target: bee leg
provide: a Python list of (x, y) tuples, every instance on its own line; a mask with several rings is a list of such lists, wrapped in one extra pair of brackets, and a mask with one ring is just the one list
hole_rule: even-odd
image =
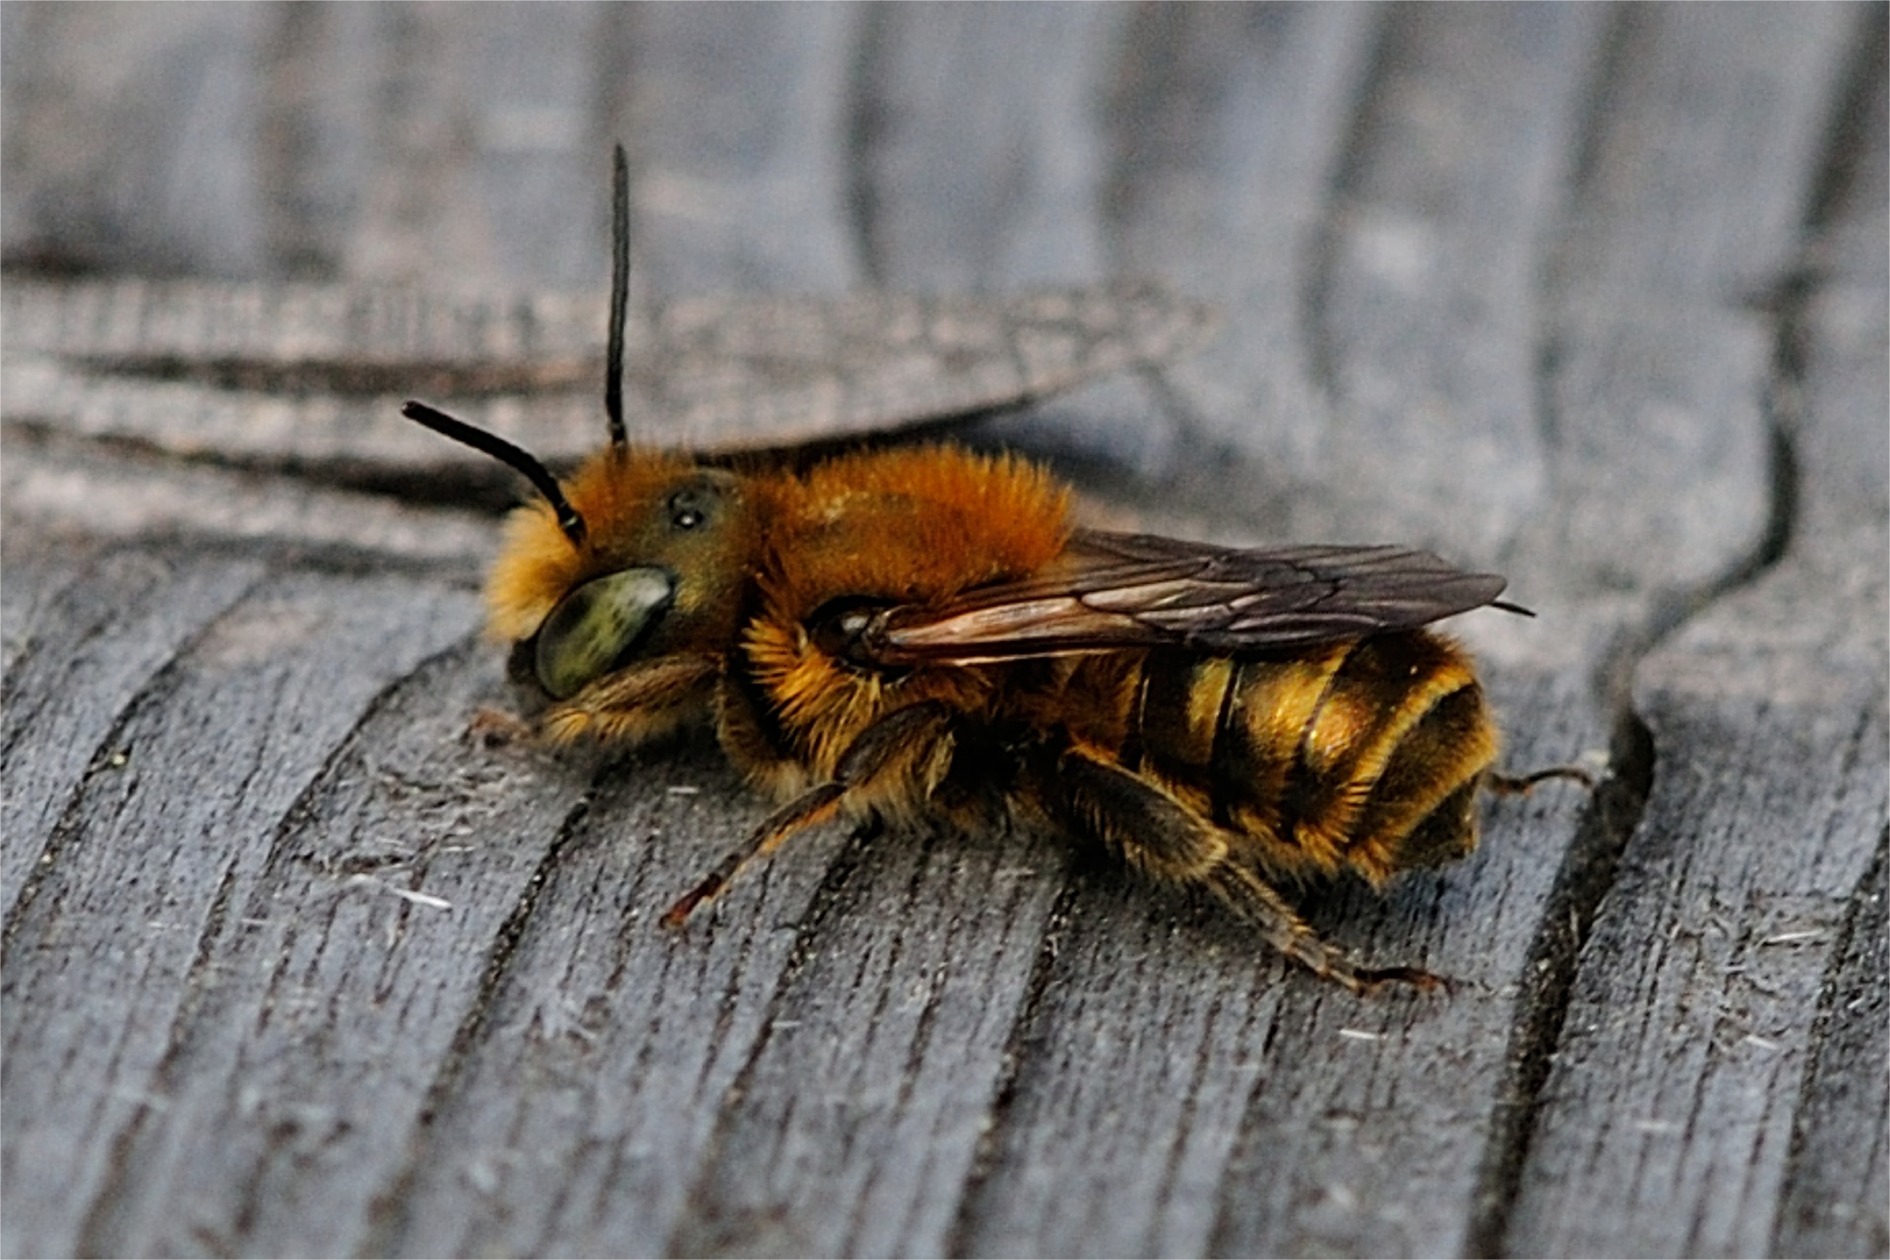
[(475, 711), (467, 726), (466, 735), (485, 747), (492, 748), (532, 739), (537, 733), (535, 724), (520, 716), (490, 707), (481, 707)]
[(926, 702), (894, 712), (865, 729), (839, 759), (832, 780), (818, 785), (778, 809), (738, 848), (665, 912), (661, 921), (668, 928), (680, 928), (697, 908), (718, 896), (743, 868), (770, 855), (794, 834), (845, 813), (858, 813), (875, 804), (888, 803), (913, 794), (929, 795), (950, 767), (953, 744), (950, 711), (938, 702)]
[(1426, 991), (1449, 987), (1448, 979), (1417, 967), (1366, 968), (1358, 966), (1322, 938), (1286, 902), (1272, 886), (1252, 872), (1229, 862), (1209, 874), (1203, 882), (1242, 917), (1253, 923), (1276, 949), (1324, 978), (1338, 982), (1356, 993), (1368, 993), (1387, 983), (1407, 984)]
[(1428, 990), (1444, 985), (1443, 979), (1421, 969), (1408, 967), (1376, 969), (1359, 967), (1317, 933), (1259, 873), (1237, 858), (1227, 833), (1153, 780), (1079, 749), (1068, 749), (1057, 759), (1046, 794), (1068, 825), (1099, 842), (1133, 868), (1162, 881), (1207, 888), (1260, 932), (1270, 946), (1322, 977), (1362, 994), (1386, 983), (1404, 983)]
[(659, 657), (602, 677), (549, 708), (528, 724), (530, 734), (563, 744), (586, 734), (605, 741), (641, 743), (670, 733), (703, 713), (720, 670), (720, 660), (714, 655), (678, 653)]
[(1584, 767), (1570, 764), (1549, 767), (1520, 775), (1511, 775), (1492, 770), (1485, 773), (1484, 785), (1493, 792), (1506, 795), (1527, 795), (1541, 782), (1556, 779), (1571, 780), (1592, 791), (1597, 785), (1596, 777)]

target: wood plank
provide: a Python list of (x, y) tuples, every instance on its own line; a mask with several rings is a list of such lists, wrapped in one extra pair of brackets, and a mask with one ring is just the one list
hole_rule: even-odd
[[(1066, 282), (1136, 272), (1117, 263), (1104, 216), (1109, 136), (1097, 85), (1112, 83), (1130, 37), (1129, 10), (1100, 6), (1032, 6), (1002, 20), (950, 6), (913, 6), (886, 10), (866, 30), (856, 102), (858, 228), (869, 274), (879, 285), (926, 290), (1001, 292), (1022, 282)], [(987, 441), (1058, 457), (1146, 469), (1173, 439), (1153, 418), (1162, 410), (1150, 389), (1137, 381), (1109, 380), (1022, 417), (1000, 419), (988, 429)], [(982, 90), (962, 90), (975, 77)]]
[[(1883, 714), (1890, 671), (1880, 627), (1890, 549), (1885, 412), (1890, 403), (1883, 250), (1886, 231), (1884, 82), (1864, 65), (1853, 96), (1830, 104), (1861, 119), (1856, 153), (1834, 152), (1823, 206), (1806, 197), (1828, 275), (1805, 310), (1785, 310), (1783, 365), (1776, 396), (1793, 450), (1794, 502), (1782, 555), (1657, 646), (1635, 670), (1636, 708), (1649, 725), (1655, 747), (1654, 788), (1585, 951), (1508, 1243), (1517, 1252), (1576, 1255), (1629, 1247), (1680, 1254), (1881, 1252), (1887, 1238), (1883, 1197), (1885, 1088), (1874, 1071), (1851, 1084), (1863, 1094), (1832, 1127), (1827, 1069), (1880, 1036), (1884, 980), (1861, 969), (1855, 932), (1879, 911), (1890, 741)], [(1805, 1175), (1829, 1187), (1815, 1214), (1780, 1215)], [(1845, 1142), (1850, 1156), (1801, 1164), (1792, 1152), (1808, 1142)], [(1584, 1099), (1600, 1087), (1612, 1096), (1605, 1112)]]
[(835, 293), (862, 287), (866, 279), (851, 166), (853, 70), (871, 11), (854, 5), (785, 6), (753, 10), (714, 6), (654, 6), (632, 12), (626, 48), (631, 65), (628, 98), (612, 113), (613, 134), (626, 137), (632, 153), (636, 225), (632, 237), (647, 254), (649, 265), (636, 271), (650, 292), (682, 297), (729, 291)]
[[(71, 728), (57, 708), (27, 709), (15, 745), (35, 748), (89, 734), (76, 760), (93, 771), (74, 784), (71, 757), (43, 769), (61, 780), (42, 791), (60, 810), (31, 875), (15, 888), (1, 962), (7, 998), (3, 1172), (12, 1195), (35, 1210), (8, 1216), (6, 1251), (99, 1250), (140, 1249), (116, 1238), (126, 1176), (157, 1167), (128, 1157), (143, 1132), (163, 1133), (185, 1113), (172, 1111), (178, 1035), (214, 985), (211, 944), (225, 931), (245, 935), (249, 888), (272, 860), (283, 860), (271, 838), (329, 764), (333, 751), (385, 690), (464, 632), (468, 597), (391, 577), (345, 580), (306, 571), (257, 576), (252, 567), (180, 560), (208, 571), (162, 590), (162, 603), (225, 604), (183, 644), (173, 634), (165, 669), (103, 733)], [(9, 757), (9, 784), (31, 785), (32, 763)], [(226, 1097), (227, 1076), (203, 1076), (196, 1083)], [(400, 587), (405, 599), (371, 598), (375, 583)], [(76, 1131), (112, 1135), (111, 1140), (73, 1143)], [(199, 1224), (169, 1216), (173, 1228)], [(39, 663), (30, 654), (15, 674)], [(82, 1007), (63, 999), (84, 993)]]
[[(0, 619), (5, 660), (0, 1252), (21, 1253), (1770, 1253), (1886, 1255), (1884, 652), (1886, 340), (1883, 8), (1044, 6), (205, 8), (181, 14), (20, 4), (0, 8), (0, 247), (6, 254)], [(919, 377), (971, 407), (1021, 399), (1015, 323), (946, 338), (871, 285), (990, 299), (1147, 273), (1226, 312), (1226, 337), (1186, 359), (1196, 308), (1162, 298), (1057, 359), (1116, 377), (971, 434), (1051, 456), (1083, 482), (1094, 518), (1228, 540), (1400, 539), (1508, 571), (1541, 618), (1465, 617), (1519, 767), (1611, 750), (1617, 777), (1592, 800), (1562, 785), (1488, 807), (1484, 849), (1381, 900), (1349, 887), (1303, 893), (1318, 924), (1370, 961), (1423, 963), (1457, 979), (1455, 994), (1352, 997), (1284, 966), (1215, 908), (1146, 886), (1029, 829), (809, 836), (680, 935), (648, 922), (764, 812), (704, 740), (633, 756), (489, 746), (467, 736), (473, 711), (511, 704), (471, 593), (510, 481), (397, 420), (398, 399), (424, 391), (560, 460), (593, 446), (605, 223), (600, 151), (631, 142), (641, 404), (666, 437), (704, 399), (735, 425), (830, 422), (844, 393), (870, 426), (913, 416)]]
[[(1310, 359), (1304, 320), (1308, 295), (1317, 290), (1318, 240), (1370, 80), (1384, 16), (1362, 6), (1231, 6), (1224, 8), (1151, 8), (1141, 15), (1126, 47), (1115, 157), (1122, 175), (1110, 201), (1120, 208), (1114, 230), (1130, 269), (1172, 277), (1189, 292), (1209, 295), (1228, 312), (1229, 335), (1198, 360), (1169, 373), (1172, 468), (1179, 477), (1200, 476), (1203, 465), (1231, 469), (1225, 483), (1183, 484), (1174, 501), (1231, 504), (1237, 520), (1277, 536), (1331, 536), (1332, 520), (1301, 517), (1313, 495), (1291, 492), (1312, 482), (1326, 492), (1342, 484), (1320, 458), (1330, 406)], [(1195, 511), (1196, 531), (1217, 514)]]
[[(605, 297), (597, 294), (547, 294), (510, 301), (408, 289), (334, 285), (237, 286), (133, 282), (76, 285), (10, 284), (0, 313), (21, 335), (9, 338), (1, 404), (16, 427), (345, 482), (482, 485), (501, 475), (488, 457), (439, 439), (400, 416), (403, 400), (421, 395), (561, 466), (576, 461), (599, 445)], [(1216, 330), (1212, 309), (1150, 284), (1128, 283), (1036, 291), (1002, 299), (878, 294), (694, 299), (634, 314), (626, 326), (625, 396), (627, 425), (640, 443), (725, 453), (854, 440), (1017, 406), (1124, 369), (1167, 360), (1202, 342)]]

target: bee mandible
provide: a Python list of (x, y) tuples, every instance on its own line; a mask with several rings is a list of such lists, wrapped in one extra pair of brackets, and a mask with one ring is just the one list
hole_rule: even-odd
[(1397, 873), (1459, 859), (1477, 844), (1479, 792), (1531, 784), (1495, 772), (1499, 738), (1470, 658), (1429, 623), (1499, 601), (1503, 578), (1458, 570), (1430, 553), (1391, 546), (1242, 549), (1075, 527), (1067, 487), (1027, 460), (938, 445), (845, 453), (798, 468), (778, 464), (739, 471), (629, 444), (623, 420), (622, 360), (628, 272), (626, 163), (620, 146), (614, 161), (614, 259), (606, 385), (609, 443), (562, 481), (521, 448), (416, 401), (403, 414), (517, 469), (539, 494), (512, 514), (487, 590), (490, 630), (513, 646), (513, 672), (549, 702), (528, 727), (548, 740), (640, 744), (706, 722), (739, 772), (780, 806), (662, 917), (678, 928), (743, 870), (806, 829), (837, 819), (902, 823), (931, 812), (972, 820), (991, 801), (1101, 848), (1155, 880), (1209, 889), (1287, 957), (1356, 991), (1390, 980), (1430, 986), (1437, 978), (1416, 967), (1365, 968), (1322, 939), (1278, 889), (1349, 872), (1381, 887)]

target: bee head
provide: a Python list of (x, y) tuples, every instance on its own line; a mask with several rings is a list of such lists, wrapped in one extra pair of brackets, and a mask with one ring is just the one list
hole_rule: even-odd
[(515, 645), (514, 662), (551, 697), (561, 699), (633, 660), (684, 650), (720, 651), (733, 640), (741, 593), (760, 540), (746, 480), (734, 473), (658, 452), (611, 445), (593, 456), (564, 484), (521, 448), (416, 402), (406, 405), (409, 418), (492, 455), (527, 476), (541, 497), (515, 510), (487, 585), (490, 631)]
[(733, 640), (741, 589), (756, 543), (738, 476), (654, 451), (631, 450), (624, 425), (624, 326), (629, 306), (629, 167), (621, 144), (612, 153), (610, 201), (610, 313), (602, 398), (611, 442), (563, 485), (528, 451), (420, 402), (407, 402), (403, 416), (517, 469), (542, 497), (515, 511), (486, 588), (491, 634), (514, 643), (514, 668), (559, 700), (634, 660), (682, 650), (719, 650)]
[(740, 479), (733, 473), (629, 446), (624, 420), (623, 368), (629, 268), (627, 160), (620, 144), (613, 153), (613, 259), (604, 399), (610, 444), (562, 484), (538, 459), (514, 444), (413, 400), (402, 409), (407, 418), (502, 461), (530, 480), (541, 499), (516, 510), (487, 587), (491, 631), (515, 644), (514, 661), (550, 696), (561, 699), (634, 660), (686, 649), (718, 650), (733, 640), (741, 587), (757, 542)]
[(520, 665), (529, 662), (528, 675), (553, 698), (565, 698), (590, 682), (635, 660), (681, 651), (724, 651), (735, 635), (743, 587), (759, 543), (749, 483), (735, 474), (655, 453), (611, 448), (594, 457), (569, 480), (570, 502), (588, 524), (584, 542), (573, 545), (558, 527), (555, 505), (529, 504), (514, 514), (487, 589), (493, 631), (515, 643)]

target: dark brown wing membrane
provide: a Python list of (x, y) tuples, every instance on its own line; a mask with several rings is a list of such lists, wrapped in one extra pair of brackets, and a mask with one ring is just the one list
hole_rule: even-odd
[(1078, 531), (1058, 561), (1027, 578), (973, 590), (942, 608), (894, 607), (877, 615), (856, 646), (871, 661), (891, 665), (931, 662), (965, 664), (1134, 647), (1177, 647), (1209, 653), (1234, 653), (1301, 646), (1414, 627), (1493, 602), (1506, 585), (1499, 575), (1465, 573), (1430, 553), (1391, 546), (1315, 546), (1236, 550), (1154, 536)]

